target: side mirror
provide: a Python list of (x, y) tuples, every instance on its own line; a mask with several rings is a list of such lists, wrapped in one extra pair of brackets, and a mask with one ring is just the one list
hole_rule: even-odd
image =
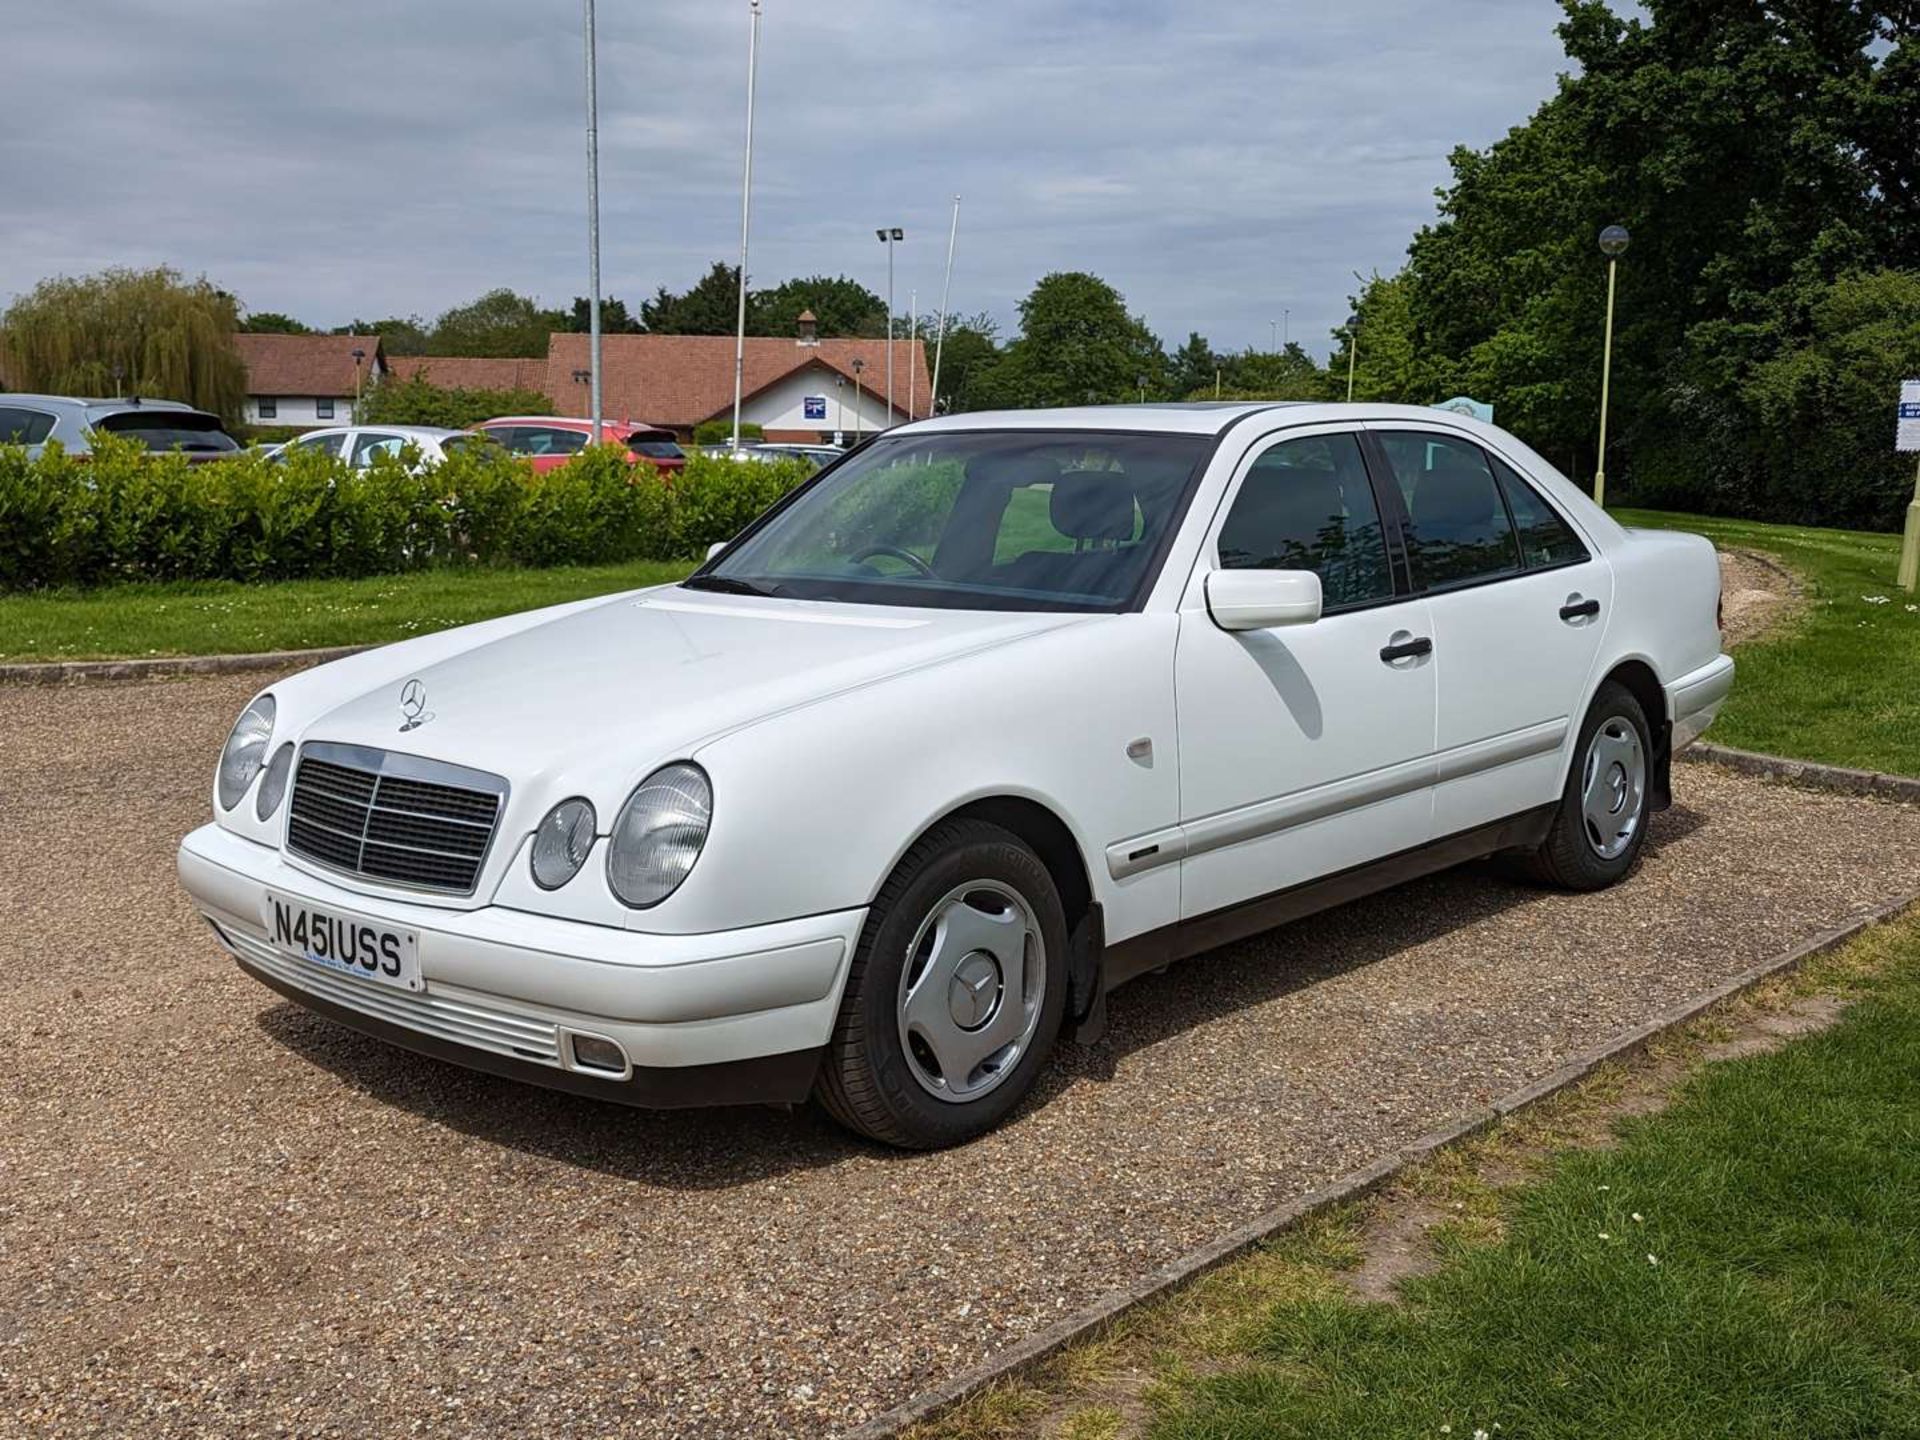
[(706, 552), (706, 559), (710, 561), (716, 557), (728, 547), (729, 541), (719, 541), (710, 545)]
[(1312, 623), (1321, 617), (1323, 599), (1320, 577), (1313, 571), (1236, 569), (1209, 572), (1204, 585), (1210, 617), (1225, 631), (1247, 631)]

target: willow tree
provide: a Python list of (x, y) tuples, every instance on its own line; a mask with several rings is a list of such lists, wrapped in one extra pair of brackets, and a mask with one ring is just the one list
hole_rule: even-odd
[(18, 299), (0, 321), (0, 366), (13, 390), (88, 396), (130, 395), (186, 401), (235, 422), (243, 416), (247, 373), (231, 338), (240, 326), (237, 300), (202, 278), (189, 281), (170, 268), (148, 270), (110, 269), (89, 277), (52, 277)]

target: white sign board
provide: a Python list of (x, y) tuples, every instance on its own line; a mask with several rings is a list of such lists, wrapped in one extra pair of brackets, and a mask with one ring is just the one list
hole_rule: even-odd
[(1492, 424), (1493, 407), (1466, 396), (1457, 396), (1444, 402), (1440, 402), (1432, 407), (1438, 409), (1467, 416), (1488, 424)]
[(1902, 453), (1920, 452), (1920, 379), (1909, 379), (1902, 382), (1898, 413), (1896, 449)]

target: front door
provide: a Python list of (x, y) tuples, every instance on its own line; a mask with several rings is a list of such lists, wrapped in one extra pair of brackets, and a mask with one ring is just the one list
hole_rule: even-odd
[[(1201, 915), (1424, 843), (1430, 838), (1436, 689), (1428, 605), (1398, 586), (1380, 506), (1355, 432), (1295, 430), (1255, 445), (1236, 474), (1184, 597), (1175, 667), (1180, 751), (1183, 917)], [(1310, 569), (1322, 577), (1324, 612), (1315, 623), (1248, 632), (1222, 631), (1206, 611), (1206, 575), (1231, 568)]]
[(1439, 689), (1436, 746), (1435, 832), (1450, 836), (1557, 800), (1612, 602), (1612, 572), (1535, 486), (1504, 461), (1457, 432), (1396, 427), (1371, 431), (1394, 474), (1404, 513), (1404, 532), (1414, 585), (1431, 604)]

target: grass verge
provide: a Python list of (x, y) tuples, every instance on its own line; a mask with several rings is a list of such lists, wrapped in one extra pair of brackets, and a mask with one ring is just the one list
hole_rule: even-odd
[[(1767, 984), (1486, 1134), (1401, 1175), (1387, 1193), (1319, 1217), (1168, 1297), (1126, 1314), (1110, 1332), (914, 1431), (915, 1440), (996, 1440), (1016, 1436), (1167, 1440), (1359, 1436), (1634, 1437), (1920, 1434), (1920, 971), (1920, 919), (1880, 926), (1795, 975)], [(1410, 1206), (1438, 1221), (1420, 1231), (1430, 1252), (1382, 1301), (1359, 1282), (1389, 1211)], [(1835, 1025), (1758, 1054), (1791, 1014), (1831, 1016), (1839, 1000), (1851, 1004)]]
[(1739, 673), (1732, 693), (1708, 738), (1718, 743), (1814, 761), (1907, 775), (1920, 775), (1920, 597), (1894, 587), (1900, 536), (1809, 528), (1626, 509), (1613, 513), (1624, 524), (1696, 531), (1720, 545), (1766, 552), (1796, 572), (1808, 587), (1808, 604), (1795, 622), (1738, 650)]
[(0, 661), (10, 662), (235, 653), (388, 642), (522, 610), (679, 579), (694, 567), (691, 561), (541, 569), (448, 570), (358, 580), (290, 581), (259, 585), (225, 582), (123, 585), (92, 590), (0, 595)]

